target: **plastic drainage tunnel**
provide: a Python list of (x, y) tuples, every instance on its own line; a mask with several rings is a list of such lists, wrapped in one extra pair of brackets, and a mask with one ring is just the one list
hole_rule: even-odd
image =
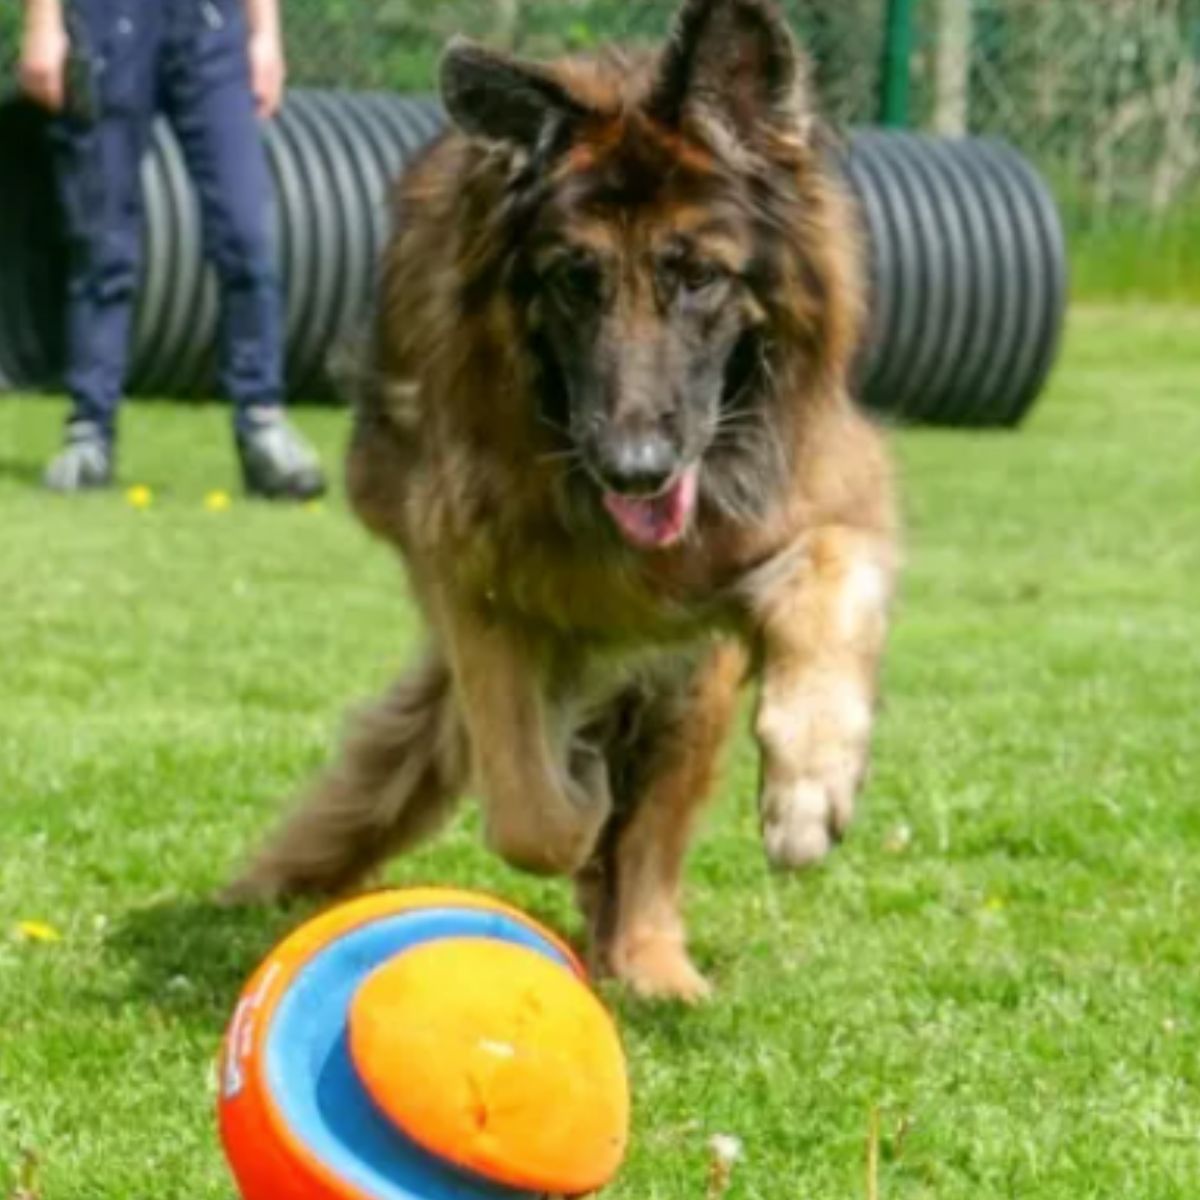
[[(868, 406), (902, 420), (966, 426), (1015, 426), (1034, 402), (1054, 361), (1066, 304), (1065, 248), (1058, 213), (1047, 187), (1023, 158), (1002, 142), (975, 139), (945, 140), (908, 133), (861, 130), (850, 135), (842, 166), (861, 207), (870, 261), (872, 314), (861, 366), (862, 394)], [(339, 337), (357, 327), (371, 299), (374, 273), (390, 227), (389, 184), (445, 121), (434, 101), (393, 95), (296, 90), (266, 136), (277, 195), (277, 244), (287, 301), (287, 377), (291, 395), (312, 400), (332, 395), (325, 362)], [(160, 122), (141, 172), (146, 211), (145, 249), (131, 361), (130, 392), (158, 396), (204, 396), (215, 391), (212, 353), (217, 317), (215, 280), (202, 262), (199, 209), (178, 148), (167, 126)], [(41, 116), (21, 100), (0, 104), (0, 388), (53, 387), (60, 373), (64, 255)]]

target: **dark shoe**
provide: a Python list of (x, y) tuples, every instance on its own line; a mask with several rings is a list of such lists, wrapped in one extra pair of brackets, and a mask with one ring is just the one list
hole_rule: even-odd
[(61, 493), (73, 493), (110, 487), (113, 481), (114, 456), (112, 440), (96, 422), (83, 420), (69, 422), (63, 448), (47, 467), (44, 473), (44, 485), (50, 490)]
[(281, 409), (268, 408), (251, 411), (237, 432), (237, 445), (245, 490), (249, 495), (272, 499), (309, 500), (325, 494), (326, 483), (315, 451), (287, 420)]

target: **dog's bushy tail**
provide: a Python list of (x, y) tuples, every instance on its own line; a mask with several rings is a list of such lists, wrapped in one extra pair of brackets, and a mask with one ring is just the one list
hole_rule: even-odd
[(452, 813), (468, 772), (467, 742), (455, 704), (448, 669), (440, 656), (431, 653), (399, 680), (385, 696), (352, 719), (339, 759), (323, 773), (238, 879), (222, 895), (227, 903), (249, 902), (299, 894), (337, 894), (356, 884), (385, 858), (412, 848), (438, 831)]

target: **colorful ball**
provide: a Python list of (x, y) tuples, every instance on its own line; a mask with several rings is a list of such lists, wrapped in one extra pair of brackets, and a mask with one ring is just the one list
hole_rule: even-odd
[(334, 907), (297, 929), (268, 956), (245, 987), (227, 1032), (221, 1060), (219, 1122), (225, 1151), (244, 1200), (495, 1200), (522, 1192), (581, 1196), (611, 1180), (624, 1157), (630, 1101), (623, 1053), (611, 1017), (587, 985), (583, 967), (562, 940), (516, 909), (474, 893), (430, 889), (377, 893)]

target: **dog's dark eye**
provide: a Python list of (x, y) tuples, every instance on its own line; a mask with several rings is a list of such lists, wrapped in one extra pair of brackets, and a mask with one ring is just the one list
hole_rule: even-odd
[(682, 285), (689, 292), (702, 292), (714, 286), (724, 278), (724, 272), (721, 267), (711, 261), (691, 260), (682, 264), (679, 269), (679, 278)]
[(581, 303), (594, 303), (600, 298), (603, 285), (603, 277), (599, 264), (589, 256), (582, 254), (568, 254), (560, 257), (552, 264), (547, 273), (547, 282), (554, 291), (565, 300)]
[(661, 262), (659, 269), (661, 284), (667, 294), (684, 299), (696, 299), (715, 294), (717, 287), (729, 277), (722, 265), (712, 260), (674, 255), (670, 255)]

